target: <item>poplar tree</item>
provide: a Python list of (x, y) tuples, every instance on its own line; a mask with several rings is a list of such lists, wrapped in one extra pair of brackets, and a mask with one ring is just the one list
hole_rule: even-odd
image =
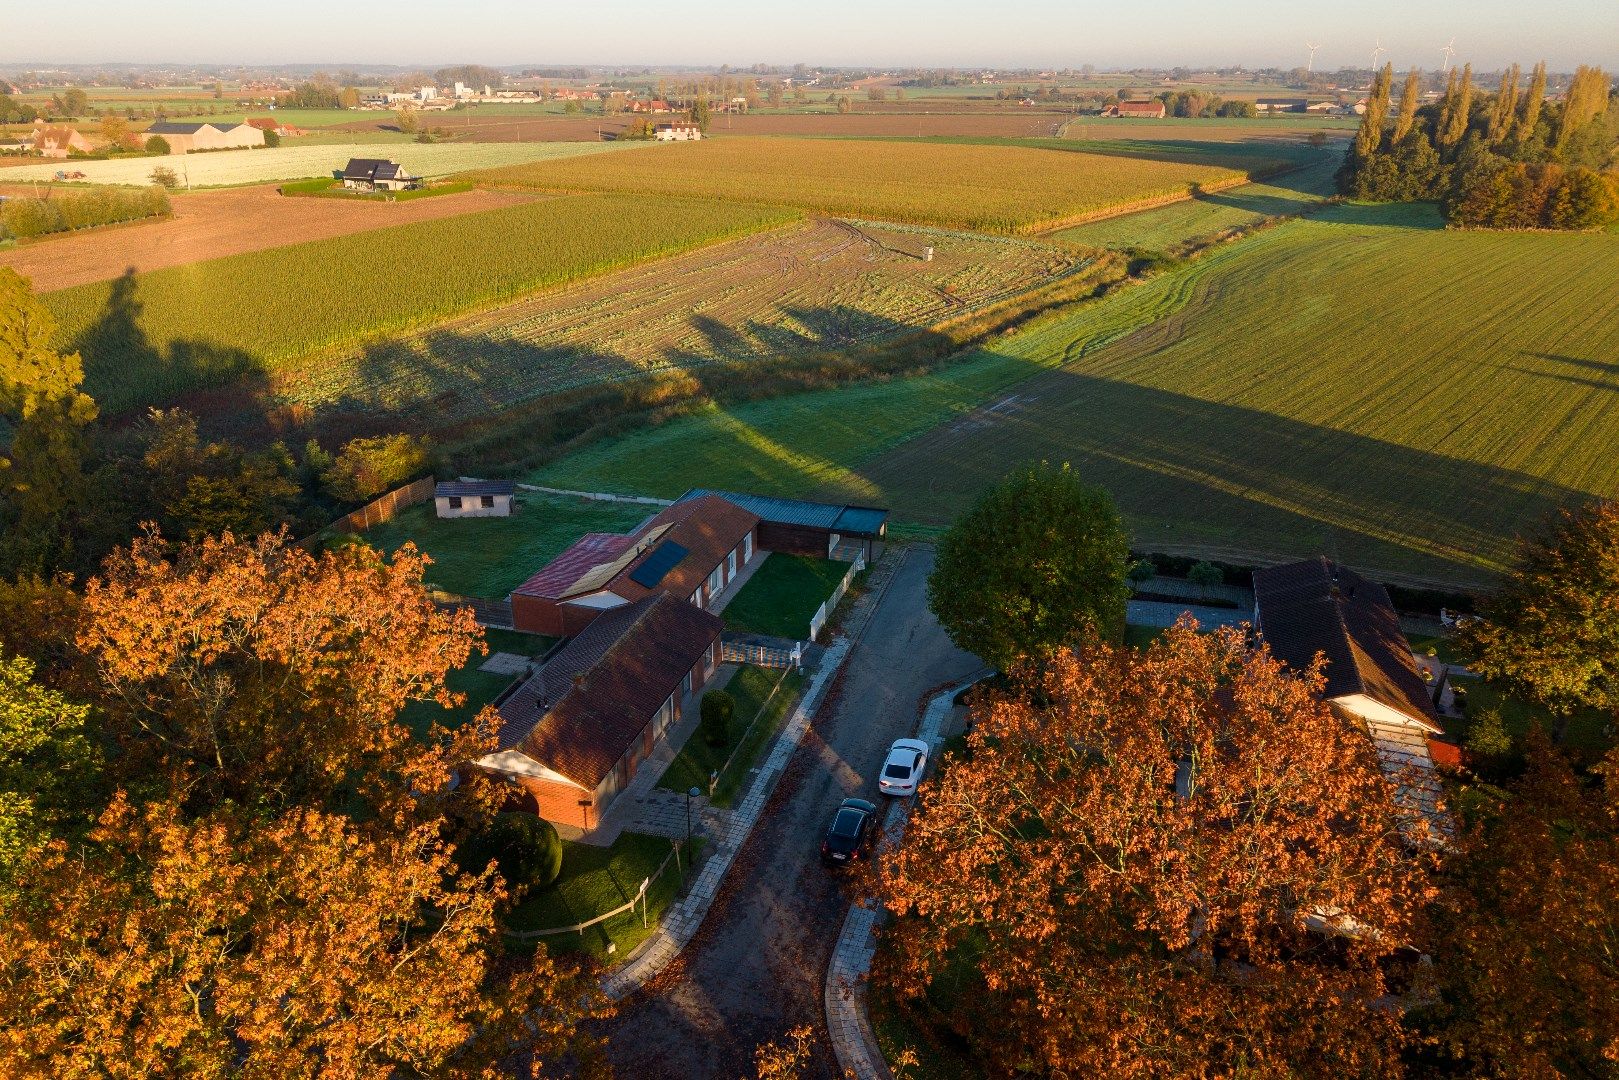
[(1354, 153), (1357, 158), (1364, 160), (1370, 159), (1381, 146), (1384, 125), (1389, 113), (1392, 78), (1392, 64), (1387, 64), (1375, 77), (1365, 113), (1354, 144)]
[(1439, 145), (1443, 147), (1453, 147), (1459, 144), (1465, 136), (1468, 128), (1472, 96), (1472, 79), (1471, 64), (1464, 66), (1460, 79), (1455, 82), (1453, 90), (1447, 90), (1446, 102), (1438, 138)]
[(1571, 81), (1559, 122), (1555, 145), (1561, 151), (1574, 133), (1606, 110), (1608, 101), (1608, 78), (1602, 69), (1580, 65)]
[(1397, 146), (1412, 129), (1421, 91), (1420, 87), (1421, 77), (1418, 69), (1412, 68), (1408, 73), (1403, 86), (1399, 110), (1391, 142)]
[(1492, 143), (1498, 143), (1504, 140), (1511, 131), (1516, 114), (1519, 85), (1521, 74), (1519, 65), (1514, 64), (1503, 76), (1499, 93), (1490, 117), (1487, 139)]
[(1547, 83), (1546, 64), (1543, 59), (1534, 68), (1529, 88), (1523, 102), (1522, 112), (1516, 132), (1518, 141), (1523, 142), (1533, 137), (1542, 110)]

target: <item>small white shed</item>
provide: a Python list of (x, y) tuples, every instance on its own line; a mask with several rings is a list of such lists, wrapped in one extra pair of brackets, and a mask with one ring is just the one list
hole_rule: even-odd
[(484, 517), (501, 517), (510, 516), (516, 488), (515, 481), (450, 481), (437, 483), (434, 492), (436, 516), (440, 518)]

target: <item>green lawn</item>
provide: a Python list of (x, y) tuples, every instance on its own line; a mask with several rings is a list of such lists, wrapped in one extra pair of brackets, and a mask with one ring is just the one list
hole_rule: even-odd
[(521, 492), (516, 501), (516, 512), (508, 518), (438, 519), (431, 503), (410, 507), (391, 520), (366, 532), (362, 537), (376, 549), (391, 552), (409, 540), (435, 560), (426, 573), (428, 582), (452, 593), (499, 600), (587, 532), (625, 532), (644, 520), (657, 507)]
[[(445, 709), (430, 701), (412, 702), (402, 712), (401, 719), (420, 735), (425, 735), (430, 725), (435, 722), (451, 728), (457, 727), (473, 717), (513, 681), (513, 677), (477, 670), (489, 657), (475, 652), (466, 665), (449, 673), (445, 681), (451, 690), (465, 695), (465, 701), (458, 707)], [(484, 634), (489, 653), (505, 652), (529, 656), (541, 656), (555, 644), (556, 638), (492, 629), (485, 629)]]
[(723, 616), (728, 630), (743, 633), (753, 633), (797, 640), (807, 640), (811, 620), (849, 570), (851, 564), (823, 559), (775, 553), (770, 555), (726, 607)]
[(1619, 493), (1619, 243), (1610, 235), (1445, 231), (1433, 207), (1341, 205), (1273, 228), (1097, 302), (1077, 305), (926, 375), (726, 407), (591, 447), (536, 471), (541, 483), (676, 495), (701, 471), (711, 485), (889, 506), (897, 523), (940, 529), (1005, 472), (1029, 460), (1064, 461), (1113, 494), (1140, 549), (1216, 554), (1236, 562), (1332, 553), (1371, 572), (1454, 587), (1484, 587), (1510, 562), (1516, 536), (1571, 499)]
[[(1480, 679), (1460, 679), (1456, 685), (1467, 690), (1467, 722), (1450, 724), (1458, 729), (1450, 733), (1464, 737), (1471, 720), (1488, 708), (1499, 709), (1506, 728), (1516, 743), (1522, 739), (1532, 724), (1538, 724), (1550, 732), (1556, 721), (1548, 711), (1536, 705), (1505, 693), (1495, 686)], [(1574, 713), (1569, 719), (1565, 740), (1567, 748), (1582, 756), (1598, 757), (1615, 744), (1615, 718), (1610, 714), (1592, 709), (1584, 709)]]
[[(724, 688), (736, 699), (736, 710), (733, 725), (733, 738), (740, 735), (757, 716), (758, 721), (747, 734), (730, 768), (720, 776), (711, 800), (716, 806), (730, 806), (762, 753), (770, 744), (802, 691), (804, 679), (797, 671), (787, 673), (779, 691), (771, 698), (771, 690), (784, 675), (779, 671), (744, 665)], [(658, 787), (673, 791), (686, 791), (693, 787), (707, 791), (711, 775), (721, 768), (732, 751), (732, 745), (711, 748), (695, 731), (658, 782)]]
[[(543, 892), (526, 898), (508, 915), (507, 924), (513, 930), (541, 929), (583, 922), (632, 899), (641, 881), (655, 873), (671, 850), (671, 841), (665, 838), (625, 832), (608, 848), (564, 841), (562, 870), (557, 882)], [(638, 908), (598, 924), (582, 933), (552, 935), (540, 939), (551, 953), (585, 952), (606, 957), (608, 944), (617, 945), (613, 960), (621, 960), (655, 928), (665, 909), (677, 898), (681, 880), (673, 864), (649, 889), (649, 926), (644, 930)], [(683, 866), (690, 871), (688, 852), (682, 851)], [(700, 859), (702, 843), (697, 838), (694, 852)]]

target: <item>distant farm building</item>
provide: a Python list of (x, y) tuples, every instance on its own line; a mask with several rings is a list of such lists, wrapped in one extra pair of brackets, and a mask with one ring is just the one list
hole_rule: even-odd
[(436, 517), (443, 518), (505, 517), (511, 514), (516, 485), (513, 481), (449, 481), (436, 484), (434, 494)]
[(1279, 113), (1304, 113), (1308, 111), (1309, 103), (1307, 99), (1301, 98), (1258, 98), (1255, 104), (1256, 110), (1260, 113), (1270, 114)]
[(73, 128), (66, 125), (43, 125), (33, 129), (31, 140), (32, 149), (41, 156), (53, 158), (66, 158), (72, 153), (90, 153), (93, 148), (90, 142)]
[(658, 141), (699, 141), (702, 137), (701, 129), (696, 124), (658, 124), (654, 131), (654, 138)]
[(652, 114), (669, 113), (673, 111), (668, 102), (660, 99), (636, 100), (631, 103), (630, 108), (631, 112)]
[(1161, 119), (1166, 117), (1166, 107), (1163, 101), (1155, 100), (1146, 100), (1144, 101), (1123, 101), (1107, 107), (1101, 114), (1106, 117), (1127, 117)]
[(498, 703), (501, 721), (496, 752), (477, 760), (477, 764), (523, 790), (527, 809), (550, 821), (582, 829), (593, 828), (719, 665), (723, 620), (667, 592), (655, 592), (603, 614), (553, 655), (546, 664)]
[(350, 159), (340, 176), (344, 188), (362, 192), (407, 190), (419, 186), (419, 178), (407, 173), (402, 167), (392, 161), (380, 159)]
[(1443, 842), (1451, 827), (1441, 804), (1435, 760), (1452, 761), (1456, 750), (1436, 737), (1443, 735), (1431, 689), (1419, 669), (1385, 588), (1323, 557), (1254, 571), (1255, 628), (1273, 655), (1293, 670), (1305, 671), (1319, 654), (1325, 659), (1323, 697), (1336, 713), (1356, 721), (1369, 736), (1383, 770), (1397, 790), (1396, 804), (1402, 813), (1404, 831), (1413, 842), (1424, 845)]
[(247, 123), (181, 123), (164, 121), (149, 125), (142, 137), (160, 136), (169, 144), (171, 154), (181, 154), (199, 151), (237, 149), (265, 145), (264, 131)]

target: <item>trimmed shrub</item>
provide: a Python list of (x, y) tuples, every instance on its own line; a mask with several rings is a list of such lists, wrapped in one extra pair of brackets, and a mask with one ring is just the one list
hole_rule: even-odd
[(700, 706), (700, 731), (707, 744), (716, 747), (726, 745), (730, 740), (730, 730), (735, 711), (735, 698), (725, 690), (710, 690), (703, 694)]
[(110, 187), (96, 187), (82, 190), (52, 192), (49, 198), (13, 197), (0, 204), (0, 236), (19, 239), (166, 214), (171, 210), (167, 195), (160, 187), (137, 189)]
[(550, 822), (526, 812), (504, 812), (497, 815), (487, 828), (463, 844), (456, 854), (458, 864), (469, 873), (479, 873), (493, 860), (514, 896), (544, 889), (553, 883), (560, 874), (563, 852), (560, 838)]
[(172, 151), (171, 144), (160, 135), (152, 135), (145, 140), (144, 146), (147, 153), (157, 155), (169, 155)]

